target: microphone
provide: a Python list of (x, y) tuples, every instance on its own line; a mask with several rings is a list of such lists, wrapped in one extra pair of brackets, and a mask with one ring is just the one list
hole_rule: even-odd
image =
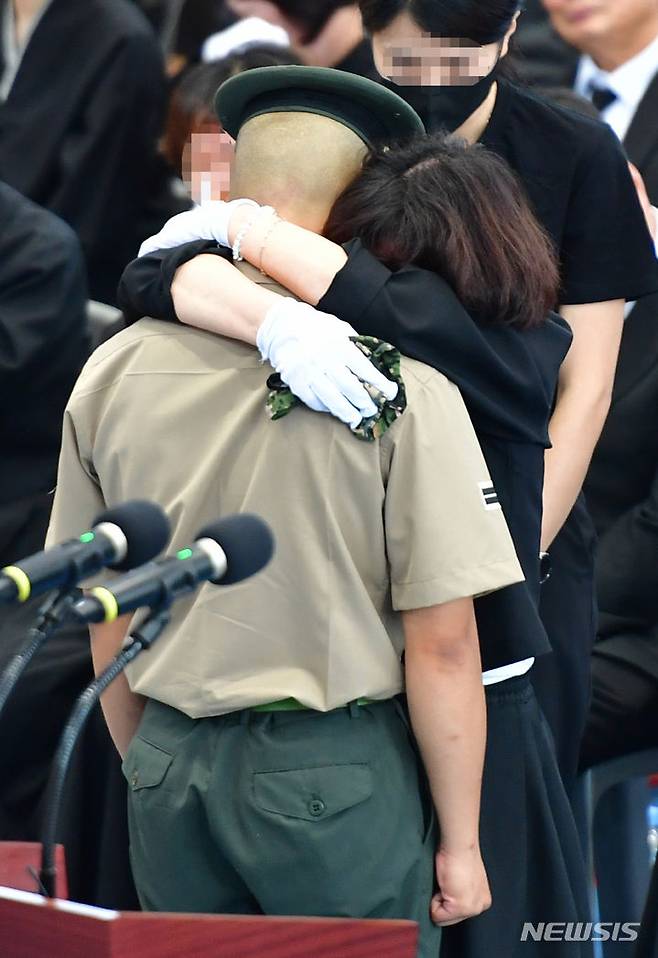
[(162, 509), (153, 503), (136, 499), (108, 510), (97, 517), (91, 530), (84, 532), (79, 538), (66, 541), (17, 562), (0, 570), (0, 604), (14, 601), (25, 602), (32, 596), (36, 596), (54, 589), (70, 589), (89, 576), (97, 573), (106, 566), (120, 570), (132, 569), (152, 559), (165, 548), (170, 536), (169, 523)]
[(179, 551), (176, 556), (146, 565), (132, 575), (124, 576), (112, 583), (112, 592), (105, 590), (112, 598), (87, 597), (76, 604), (77, 615), (85, 621), (111, 621), (119, 615), (146, 605), (156, 606), (121, 651), (80, 695), (63, 732), (53, 761), (47, 788), (42, 839), (42, 855), (39, 876), (40, 885), (47, 897), (54, 898), (56, 882), (55, 847), (57, 829), (68, 769), (76, 743), (87, 719), (102, 694), (120, 673), (143, 651), (150, 648), (168, 624), (173, 601), (203, 582), (234, 584), (248, 578), (266, 566), (274, 552), (274, 539), (268, 525), (259, 517), (248, 514), (238, 514), (212, 523), (202, 529), (192, 547)]
[(274, 550), (274, 539), (269, 527), (259, 516), (243, 513), (212, 522), (201, 530), (192, 546), (181, 550), (174, 556), (150, 563), (101, 587), (95, 588), (73, 605), (71, 612), (80, 621), (87, 623), (111, 622), (120, 616), (142, 607), (156, 607), (168, 605), (204, 582), (227, 585), (234, 584), (252, 576), (268, 564)]
[(135, 500), (106, 511), (95, 522), (92, 530), (75, 539), (36, 554), (12, 567), (9, 575), (3, 577), (4, 569), (0, 575), (0, 595), (24, 601), (29, 597), (59, 586), (60, 590), (50, 597), (40, 609), (37, 622), (30, 630), (25, 642), (0, 674), (0, 716), (16, 684), (30, 662), (70, 612), (76, 598), (74, 588), (77, 583), (105, 566), (127, 569), (152, 559), (165, 548), (170, 536), (169, 521), (160, 507), (147, 501)]

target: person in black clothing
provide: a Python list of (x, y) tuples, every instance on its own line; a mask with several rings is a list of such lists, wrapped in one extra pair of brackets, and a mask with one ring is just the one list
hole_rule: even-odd
[(164, 116), (166, 90), (159, 46), (140, 10), (125, 0), (39, 0), (0, 0), (0, 178), (35, 202), (62, 217), (77, 232), (86, 261), (91, 299), (115, 303), (116, 287), (123, 268), (135, 254), (141, 241), (174, 213), (190, 206), (171, 197), (165, 162), (157, 154), (157, 141)]
[(257, 16), (285, 29), (290, 37), (292, 45), (302, 62), (308, 65), (331, 67), (373, 79), (377, 78), (369, 42), (364, 38), (362, 22), (357, 3), (352, 0), (228, 0), (228, 7), (242, 17)]
[[(0, 471), (0, 568), (43, 549), (56, 481), (64, 408), (90, 348), (84, 257), (74, 232), (63, 220), (33, 203), (5, 184), (0, 183), (0, 398), (4, 412), (0, 424), (2, 467)], [(0, 841), (38, 841), (41, 836), (45, 788), (57, 742), (76, 697), (93, 677), (87, 628), (68, 625), (57, 633), (33, 660), (8, 702), (0, 724)], [(94, 716), (76, 753), (58, 838), (66, 845), (68, 885), (73, 900), (126, 909), (138, 906), (128, 863), (126, 805), (116, 799), (123, 782), (119, 762), (101, 716)], [(3, 607), (0, 613), (0, 671), (21, 647), (45, 597)]]
[[(529, 330), (474, 323), (447, 283), (457, 286), (470, 305), (468, 287), (441, 268), (441, 242), (435, 244), (432, 264), (444, 277), (409, 264), (394, 271), (366, 250), (370, 230), (357, 227), (357, 210), (384, 240), (378, 251), (387, 261), (396, 246), (402, 259), (424, 259), (423, 251), (400, 248), (401, 196), (406, 177), (417, 167), (425, 178), (414, 179), (416, 202), (433, 240), (442, 233), (438, 216), (442, 163), (432, 169), (432, 155), (440, 150), (448, 163), (450, 149), (440, 140), (419, 142), (400, 152), (378, 153), (360, 181), (339, 200), (326, 230), (363, 233), (363, 239), (348, 243), (349, 260), (328, 293), (332, 310), (364, 311), (360, 326), (367, 333), (382, 314), (388, 321), (378, 334), (389, 340), (401, 334), (398, 320), (409, 324), (402, 336), (415, 352), (451, 378), (460, 387), (482, 446), (528, 581), (476, 602), (487, 695), (489, 738), (485, 768), (481, 835), (494, 904), (470, 954), (484, 954), (492, 939), (499, 940), (502, 954), (515, 955), (524, 920), (540, 920), (546, 909), (587, 919), (583, 870), (572, 820), (555, 764), (552, 748), (527, 678), (534, 658), (550, 648), (538, 614), (540, 518), (544, 447), (548, 444), (547, 426), (560, 365), (569, 343), (569, 333), (558, 317)], [(200, 242), (143, 257), (129, 268), (122, 283), (122, 303), (131, 320), (144, 313), (218, 329), (253, 340), (248, 326), (254, 288), (225, 262), (215, 242)], [(242, 253), (294, 292), (316, 301), (322, 289), (310, 289), (319, 262), (345, 261), (345, 251), (309, 233), (283, 235), (290, 225), (278, 226), (267, 242), (272, 224), (265, 219), (242, 243)], [(539, 885), (535, 870), (538, 859), (544, 861), (544, 871), (557, 877)], [(587, 955), (587, 946), (568, 944), (560, 955)], [(499, 189), (510, 173), (493, 162)], [(455, 144), (464, 157), (464, 169), (477, 160)], [(496, 223), (495, 239), (503, 243), (504, 229)], [(435, 306), (439, 299), (444, 310), (440, 322)], [(175, 273), (174, 300), (168, 292)], [(487, 258), (481, 247), (473, 255)], [(426, 182), (430, 170), (436, 178)]]
[[(0, 568), (43, 548), (56, 480), (64, 407), (90, 349), (86, 315), (87, 291), (83, 257), (78, 240), (69, 226), (50, 212), (39, 207), (8, 186), (0, 182), (0, 398), (4, 412), (1, 422), (2, 466), (0, 473)], [(70, 628), (56, 636), (33, 662), (8, 703), (0, 729), (0, 840), (39, 840), (42, 802), (54, 749), (75, 697), (93, 675), (86, 630)], [(108, 816), (114, 816), (102, 795), (113, 769), (117, 782), (120, 773), (109, 747), (102, 751), (104, 730), (98, 722), (87, 738), (86, 775), (68, 795), (67, 811), (62, 821), (69, 854), (69, 888), (76, 897), (97, 901), (92, 890), (108, 873), (108, 858), (119, 862), (108, 884), (121, 887), (121, 873), (130, 892), (125, 896), (108, 894), (104, 903), (131, 904), (127, 855), (108, 855), (99, 869), (96, 839), (107, 839)], [(37, 599), (3, 608), (0, 618), (0, 670), (23, 643), (42, 601)], [(83, 815), (92, 827), (86, 835), (79, 826)]]
[(55, 483), (64, 408), (79, 372), (89, 352), (86, 312), (86, 284), (80, 246), (70, 228), (61, 220), (31, 202), (0, 181), (0, 401), (5, 412), (0, 429), (3, 467), (0, 473), (0, 566), (42, 545), (45, 524), (26, 521), (37, 512), (48, 518), (49, 494)]
[[(523, 182), (535, 212), (553, 240), (563, 270), (559, 309), (574, 331), (574, 345), (562, 370), (557, 401), (550, 429), (553, 449), (547, 454), (542, 547), (551, 551), (553, 574), (541, 593), (541, 611), (555, 654), (540, 661), (532, 676), (540, 701), (552, 727), (565, 784), (572, 785), (589, 698), (589, 658), (595, 631), (593, 584), (594, 531), (579, 490), (608, 411), (623, 319), (624, 300), (638, 299), (658, 290), (658, 269), (651, 239), (620, 147), (609, 128), (557, 108), (502, 78), (502, 62), (522, 4), (514, 0), (504, 2), (361, 0), (365, 26), (373, 36), (376, 63), (380, 71), (403, 83), (398, 91), (419, 108), (429, 130), (446, 126), (488, 146), (508, 161)], [(473, 86), (431, 86), (420, 48), (416, 52), (416, 66), (394, 65), (400, 49), (414, 48), (422, 35), (468, 38), (474, 45), (481, 68)]]

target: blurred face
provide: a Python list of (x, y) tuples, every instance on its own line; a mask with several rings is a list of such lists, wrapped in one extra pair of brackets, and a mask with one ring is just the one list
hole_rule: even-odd
[(231, 165), (234, 153), (234, 141), (220, 126), (216, 121), (206, 120), (197, 125), (191, 135), (191, 139), (184, 149), (182, 162), (183, 178), (193, 200), (198, 203), (214, 200), (225, 200), (229, 198)]
[(587, 51), (592, 43), (596, 44), (608, 38), (616, 41), (623, 36), (630, 37), (654, 22), (658, 28), (658, 0), (542, 0), (554, 27), (566, 42), (580, 49)]
[(396, 17), (387, 27), (373, 36), (372, 41), (374, 58), (379, 74), (402, 86), (472, 86), (492, 71), (500, 57), (507, 53), (510, 38), (516, 27), (516, 20), (502, 43), (480, 45), (468, 38), (443, 37), (430, 35), (421, 30), (407, 12)]

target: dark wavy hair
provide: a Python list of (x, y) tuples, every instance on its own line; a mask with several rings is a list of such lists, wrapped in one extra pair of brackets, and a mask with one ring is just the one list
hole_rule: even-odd
[(435, 36), (467, 38), (483, 45), (501, 41), (507, 32), (515, 15), (524, 6), (524, 0), (360, 0), (359, 4), (366, 30), (372, 34), (385, 29), (399, 14), (407, 12), (422, 30)]
[(392, 149), (380, 148), (370, 154), (359, 177), (336, 199), (323, 233), (338, 244), (358, 237), (372, 254), (393, 270), (412, 264), (433, 271), (448, 281), (467, 310), (480, 321), (528, 328), (540, 324), (558, 301), (559, 271), (552, 243), (534, 216), (519, 180), (503, 160), (481, 145), (470, 145), (455, 136), (441, 134), (420, 137)]

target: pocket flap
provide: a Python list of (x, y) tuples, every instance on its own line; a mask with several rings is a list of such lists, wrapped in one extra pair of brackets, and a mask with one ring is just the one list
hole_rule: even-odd
[(162, 782), (173, 760), (173, 755), (143, 739), (136, 737), (131, 743), (122, 765), (122, 770), (132, 791), (137, 791), (143, 788), (155, 787)]
[(320, 821), (367, 800), (372, 794), (372, 779), (370, 767), (366, 764), (346, 764), (299, 769), (254, 773), (254, 796), (256, 804), (262, 809), (276, 814), (307, 821)]

